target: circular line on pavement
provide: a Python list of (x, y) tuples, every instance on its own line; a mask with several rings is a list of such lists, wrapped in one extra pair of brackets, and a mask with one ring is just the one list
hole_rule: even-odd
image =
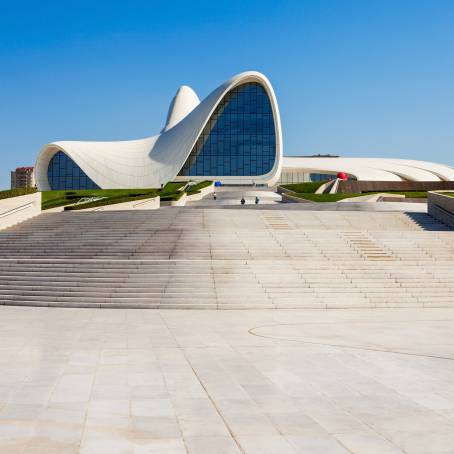
[(302, 323), (298, 324), (282, 324), (262, 325), (248, 329), (248, 333), (254, 336), (268, 339), (299, 343), (313, 345), (325, 346), (342, 349), (349, 349), (369, 351), (398, 354), (402, 355), (437, 359), (454, 361), (454, 358), (442, 356), (426, 354), (421, 354), (396, 350), (387, 349), (362, 346), (335, 344), (327, 342), (310, 341), (302, 339), (298, 339), (260, 334), (259, 334), (254, 331), (264, 328), (268, 328), (286, 326), (296, 326), (307, 325), (307, 323)]

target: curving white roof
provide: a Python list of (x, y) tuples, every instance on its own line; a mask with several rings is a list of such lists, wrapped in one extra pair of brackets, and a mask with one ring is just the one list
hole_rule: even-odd
[(331, 173), (344, 172), (354, 177), (359, 180), (373, 181), (454, 181), (454, 168), (441, 164), (431, 162), (415, 160), (382, 158), (359, 158), (337, 157), (284, 157), (283, 164), (283, 170), (288, 171), (314, 173)]
[(256, 82), (262, 85), (269, 96), (274, 116), (277, 153), (275, 163), (271, 171), (266, 175), (250, 177), (219, 177), (215, 175), (207, 175), (203, 178), (216, 179), (237, 184), (244, 183), (274, 184), (279, 178), (282, 165), (282, 137), (279, 111), (273, 88), (267, 78), (259, 72), (249, 71), (235, 76), (218, 87), (201, 102), (191, 87), (182, 86), (177, 92), (170, 106), (165, 127), (160, 134), (139, 140), (102, 142), (62, 141), (47, 144), (39, 153), (35, 167), (37, 185), (40, 190), (50, 190), (47, 174), (48, 164), (56, 152), (63, 151), (84, 171), (89, 178), (102, 188), (120, 188), (159, 187), (175, 178), (187, 159), (202, 130), (219, 103), (227, 92), (239, 85), (249, 82)]
[(166, 131), (172, 128), (191, 112), (200, 102), (200, 101), (197, 95), (191, 87), (183, 85), (178, 90), (170, 105), (168, 113), (165, 127), (162, 132)]

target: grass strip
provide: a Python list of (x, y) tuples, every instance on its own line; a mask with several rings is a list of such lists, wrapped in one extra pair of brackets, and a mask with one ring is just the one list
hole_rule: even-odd
[(20, 196), (31, 194), (37, 192), (37, 188), (15, 188), (17, 189), (13, 189), (0, 191), (0, 199), (5, 199)]
[(195, 194), (200, 193), (201, 190), (212, 185), (214, 183), (211, 181), (207, 180), (198, 183), (192, 186), (186, 191), (188, 195), (192, 195)]
[(97, 200), (92, 202), (83, 203), (75, 205), (70, 205), (65, 207), (65, 212), (66, 210), (70, 211), (92, 208), (109, 205), (139, 200), (152, 198), (158, 196), (157, 191), (153, 195), (152, 193), (144, 194), (133, 196), (116, 197), (104, 199)]
[(185, 193), (184, 191), (180, 191), (180, 192), (167, 195), (163, 196), (161, 196), (161, 201), (176, 201), (180, 199)]
[(75, 203), (82, 198), (89, 197), (106, 197), (102, 200), (103, 204), (107, 204), (110, 199), (118, 200), (119, 198), (123, 198), (123, 201), (134, 200), (142, 196), (142, 198), (151, 197), (158, 195), (158, 190), (154, 189), (107, 189), (103, 190), (74, 190), (44, 191), (42, 194), (42, 209), (44, 210), (56, 207), (69, 205)]
[(326, 181), (321, 181), (319, 182), (309, 182), (292, 184), (288, 184), (280, 185), (284, 188), (296, 193), (302, 193), (306, 194), (311, 193), (315, 193), (319, 187), (328, 182)]
[(364, 195), (360, 193), (351, 194), (345, 193), (325, 194), (303, 193), (293, 193), (293, 192), (288, 195), (314, 202), (336, 202), (347, 198), (354, 197), (358, 197)]
[(419, 192), (415, 191), (411, 192), (394, 192), (387, 191), (389, 192), (376, 192), (354, 193), (342, 193), (326, 194), (304, 193), (299, 193), (293, 192), (288, 195), (300, 198), (315, 202), (336, 202), (344, 199), (376, 194), (381, 194), (383, 193), (386, 198), (386, 194), (393, 195), (403, 195), (407, 198), (427, 198), (427, 192)]

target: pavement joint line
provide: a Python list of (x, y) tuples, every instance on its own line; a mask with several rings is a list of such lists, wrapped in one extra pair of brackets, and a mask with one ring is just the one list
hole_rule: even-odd
[[(183, 348), (173, 334), (172, 335), (177, 349), (181, 351), (187, 363), (191, 369), (198, 382), (204, 391), (211, 404), (222, 421), (229, 434), (237, 447), (242, 454), (246, 454), (246, 452), (243, 448), (240, 443), (237, 439), (232, 429), (225, 418), (212, 397), (187, 355), (184, 346)], [(169, 333), (172, 333), (169, 327), (165, 318), (160, 315), (161, 320)], [(187, 451), (186, 442), (185, 444), (185, 448)], [(183, 441), (184, 439), (183, 433), (182, 435)]]

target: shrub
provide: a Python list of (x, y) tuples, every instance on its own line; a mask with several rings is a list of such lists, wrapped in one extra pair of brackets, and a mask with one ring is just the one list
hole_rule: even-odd
[(297, 193), (315, 193), (318, 188), (327, 182), (328, 181), (322, 181), (318, 182), (307, 182), (305, 183), (287, 184), (281, 186), (283, 187)]
[(150, 193), (133, 196), (124, 196), (108, 198), (99, 199), (92, 202), (82, 203), (81, 204), (65, 206), (64, 211), (74, 210), (79, 210), (89, 208), (95, 208), (95, 207), (108, 205), (139, 200), (156, 197), (157, 193)]
[(187, 194), (190, 195), (200, 193), (201, 189), (211, 186), (214, 183), (211, 181), (207, 180), (198, 183), (192, 186), (187, 190)]
[(4, 199), (31, 194), (37, 192), (37, 188), (19, 188), (15, 189), (0, 191), (0, 199)]
[(187, 182), (169, 182), (160, 190), (160, 194), (161, 198), (170, 195), (175, 194), (187, 184)]
[(185, 193), (184, 191), (179, 191), (181, 192), (165, 195), (166, 196), (161, 196), (161, 201), (176, 201), (180, 199)]
[(348, 198), (356, 197), (364, 195), (360, 193), (344, 193), (326, 194), (304, 193), (290, 193), (289, 195), (307, 200), (314, 202), (336, 202)]

